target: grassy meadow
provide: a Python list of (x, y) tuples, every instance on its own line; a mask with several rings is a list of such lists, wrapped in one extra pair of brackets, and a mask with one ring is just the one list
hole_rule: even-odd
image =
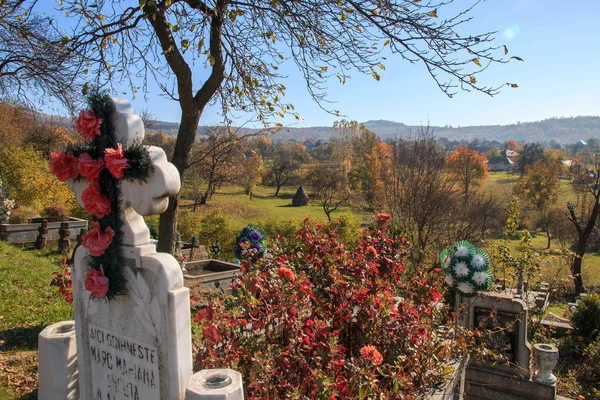
[(0, 241), (0, 314), (0, 400), (17, 398), (22, 399), (36, 398), (37, 382), (37, 336), (47, 326), (57, 322), (73, 319), (73, 308), (61, 296), (56, 288), (50, 286), (53, 272), (61, 270), (59, 263), (62, 256), (50, 251), (38, 251), (18, 248)]
[[(258, 224), (263, 221), (276, 219), (302, 221), (307, 217), (318, 223), (327, 223), (327, 218), (319, 201), (312, 200), (308, 206), (298, 207), (292, 207), (292, 199), (298, 187), (282, 187), (277, 197), (274, 196), (275, 191), (274, 187), (257, 186), (253, 192), (252, 198), (246, 194), (241, 186), (224, 186), (204, 205), (197, 207), (197, 212), (202, 215), (214, 211), (220, 211), (232, 218), (234, 228), (240, 229), (249, 223)], [(332, 214), (334, 218), (344, 215), (356, 215), (360, 218), (366, 218), (368, 214), (354, 211), (349, 207), (341, 207)], [(182, 210), (193, 210), (193, 201), (183, 188), (182, 193)]]

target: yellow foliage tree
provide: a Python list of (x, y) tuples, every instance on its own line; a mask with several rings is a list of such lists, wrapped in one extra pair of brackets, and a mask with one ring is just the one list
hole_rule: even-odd
[(5, 103), (0, 103), (0, 121), (2, 121), (2, 125), (0, 127), (0, 143), (4, 144), (18, 145), (22, 145), (25, 137), (27, 133), (34, 125), (33, 117), (31, 112), (25, 108), (12, 105)]
[(62, 206), (70, 210), (75, 204), (74, 196), (65, 183), (58, 181), (51, 172), (47, 161), (42, 158), (42, 154), (29, 145), (23, 148), (12, 146), (0, 148), (0, 174), (10, 191), (10, 197), (17, 201), (17, 206), (30, 209), (39, 212), (49, 206)]
[(460, 145), (455, 151), (447, 157), (446, 164), (450, 175), (456, 179), (463, 186), (464, 200), (467, 204), (471, 189), (478, 186), (487, 178), (488, 174), (487, 160), (485, 156), (476, 151)]

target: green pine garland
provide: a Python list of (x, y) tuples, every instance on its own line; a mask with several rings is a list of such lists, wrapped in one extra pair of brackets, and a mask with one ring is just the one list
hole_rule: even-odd
[[(111, 204), (111, 213), (99, 219), (93, 215), (92, 219), (99, 222), (102, 229), (109, 227), (114, 231), (112, 242), (101, 256), (88, 256), (89, 267), (99, 271), (101, 264), (105, 275), (109, 280), (109, 289), (105, 298), (112, 301), (117, 295), (125, 294), (126, 281), (122, 272), (122, 268), (125, 264), (125, 260), (120, 251), (123, 237), (121, 214), (121, 191), (120, 180), (124, 179), (128, 181), (146, 181), (153, 169), (152, 161), (147, 149), (139, 141), (127, 147), (123, 144), (124, 153), (129, 162), (129, 168), (125, 170), (122, 178), (116, 179), (106, 167), (101, 172), (98, 181), (101, 193), (109, 199)], [(74, 145), (67, 148), (76, 157), (87, 152), (94, 159), (103, 159), (106, 148), (116, 148), (118, 144), (112, 119), (112, 115), (116, 110), (114, 104), (106, 93), (95, 92), (88, 97), (87, 102), (97, 118), (101, 118), (100, 135), (96, 137), (87, 143)], [(76, 179), (86, 179), (80, 176)]]

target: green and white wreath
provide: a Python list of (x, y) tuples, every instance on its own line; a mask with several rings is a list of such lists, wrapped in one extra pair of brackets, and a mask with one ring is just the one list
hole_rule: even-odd
[(490, 289), (493, 281), (493, 276), (490, 267), (490, 260), (487, 254), (484, 250), (475, 248), (470, 242), (462, 240), (456, 243), (447, 249), (443, 250), (440, 255), (440, 261), (445, 281), (450, 287), (458, 291), (461, 295), (469, 297), (477, 295), (480, 291)]

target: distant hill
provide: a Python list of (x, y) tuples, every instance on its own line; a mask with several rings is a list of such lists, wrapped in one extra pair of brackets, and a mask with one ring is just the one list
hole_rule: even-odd
[[(509, 125), (463, 126), (459, 127), (445, 126), (431, 126), (436, 137), (459, 141), (464, 140), (470, 141), (474, 139), (503, 142), (510, 140), (523, 140), (527, 142), (549, 142), (553, 140), (562, 144), (574, 143), (580, 140), (586, 140), (591, 137), (600, 138), (600, 116), (580, 116), (568, 118), (554, 118), (533, 122), (525, 122)], [(412, 135), (421, 127), (385, 120), (371, 120), (363, 123), (367, 128), (374, 132), (383, 140), (399, 137), (407, 137)], [(304, 141), (309, 139), (318, 140), (329, 140), (332, 136), (331, 127), (322, 126), (297, 128), (291, 127), (282, 128), (274, 137), (274, 139)], [(155, 121), (149, 131), (163, 130), (169, 135), (176, 135), (179, 124), (174, 122)], [(205, 131), (206, 127), (198, 127), (198, 134), (202, 135)], [(66, 118), (61, 120), (61, 125), (66, 125), (70, 122)], [(255, 131), (251, 129), (241, 128), (242, 132)]]
[[(586, 117), (562, 118), (555, 118), (534, 122), (527, 122), (509, 125), (468, 126), (461, 127), (439, 126), (432, 126), (434, 135), (439, 138), (447, 138), (451, 140), (465, 140), (470, 141), (475, 139), (504, 142), (508, 140), (523, 140), (527, 142), (549, 142), (553, 140), (561, 144), (574, 143), (581, 139), (585, 140), (591, 137), (600, 138), (600, 117), (594, 116), (584, 116)], [(396, 137), (407, 137), (415, 134), (420, 127), (408, 125), (402, 123), (384, 120), (363, 122), (366, 127), (377, 134), (383, 140)], [(293, 139), (300, 141), (311, 138), (326, 140), (331, 138), (331, 132), (330, 127), (312, 127), (308, 128), (286, 128), (275, 137), (286, 140)]]

